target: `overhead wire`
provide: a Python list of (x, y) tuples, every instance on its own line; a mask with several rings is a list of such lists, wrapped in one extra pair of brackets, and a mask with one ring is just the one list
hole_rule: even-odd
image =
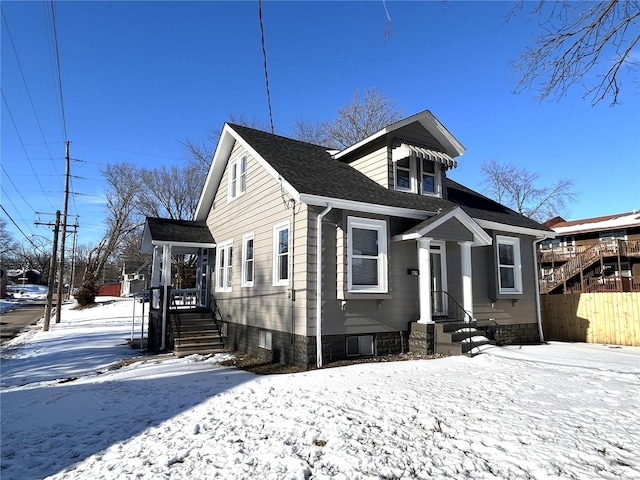
[(26, 79), (19, 57), (16, 46), (11, 33), (8, 22), (5, 15), (4, 10), (0, 10), (5, 27), (13, 50), (21, 77), (31, 106), (41, 135), (46, 149), (52, 164), (57, 175), (60, 176), (55, 163), (47, 141), (31, 94)]
[(62, 123), (64, 135), (64, 141), (68, 140), (65, 112), (64, 105), (62, 84), (61, 75), (60, 61), (59, 46), (56, 23), (55, 9), (55, 5), (54, 0), (51, 0), (51, 8), (53, 27), (53, 33), (54, 39), (57, 79), (59, 95), (61, 113)]
[(26, 234), (24, 232), (2, 205), (0, 203), (0, 207), (4, 212), (9, 219), (25, 238), (35, 249), (39, 249), (38, 248), (33, 242), (30, 237)]
[[(19, 140), (29, 164), (40, 187), (51, 207), (54, 208), (53, 204), (47, 195), (36, 171), (31, 160), (23, 141), (10, 108), (5, 97), (4, 92), (1, 88), (0, 90), (0, 94), (4, 103), (10, 118), (14, 127)], [(4, 172), (6, 172), (3, 167)]]

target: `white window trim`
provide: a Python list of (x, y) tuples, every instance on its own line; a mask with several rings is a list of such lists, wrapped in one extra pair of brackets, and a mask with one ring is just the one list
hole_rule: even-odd
[[(215, 281), (215, 292), (232, 292), (233, 274), (233, 238), (220, 243), (216, 246)], [(231, 250), (231, 264), (222, 265), (220, 261), (220, 256), (222, 251), (225, 251), (225, 258), (226, 262), (230, 258), (229, 253), (230, 248)], [(229, 274), (231, 277), (231, 286), (227, 286)], [(218, 281), (221, 279), (220, 271), (224, 269), (222, 276), (222, 282)]]
[[(228, 171), (228, 201), (232, 201), (244, 194), (246, 190), (246, 182), (247, 158), (246, 154), (240, 154), (229, 162)], [(242, 165), (244, 162), (244, 174), (242, 171)], [(235, 184), (235, 194), (233, 191), (234, 182)]]
[[(394, 161), (394, 189), (398, 191), (417, 193), (427, 196), (442, 197), (442, 169), (440, 163), (434, 161), (434, 192), (422, 192), (422, 158), (415, 155), (409, 155), (409, 161), (410, 183), (410, 188), (400, 188), (397, 184), (397, 177), (398, 161)], [(405, 170), (403, 166), (399, 168)]]
[(426, 196), (441, 197), (442, 195), (442, 170), (440, 167), (440, 163), (433, 161), (434, 167), (434, 171), (433, 175), (429, 173), (426, 175), (433, 176), (434, 180), (434, 192), (426, 192), (422, 190), (422, 185), (423, 177), (424, 173), (422, 169), (422, 159), (416, 159), (416, 169), (419, 170), (419, 178), (417, 181), (421, 194)]
[[(289, 226), (289, 221), (285, 221), (274, 225), (273, 230), (273, 286), (289, 286), (291, 274), (291, 232)], [(278, 251), (279, 239), (279, 232), (284, 230), (288, 230), (288, 245), (287, 250), (288, 268), (287, 279), (279, 279), (279, 257), (280, 255)]]
[[(397, 170), (398, 170), (398, 165), (400, 160), (394, 162), (394, 188), (398, 191), (411, 192), (415, 193), (416, 191), (414, 165), (415, 163), (411, 155), (409, 158), (409, 188), (405, 188), (399, 187), (397, 182), (398, 178)], [(399, 167), (401, 170), (406, 171), (406, 168), (402, 167)]]
[[(500, 294), (523, 294), (522, 279), (522, 267), (521, 262), (520, 239), (516, 237), (512, 237), (497, 235), (496, 238), (496, 257), (497, 271), (496, 271)], [(514, 267), (514, 288), (503, 288), (500, 281), (500, 268), (503, 266), (500, 264), (499, 247), (501, 245), (512, 245), (514, 248), (514, 265), (505, 265), (505, 267)]]
[[(242, 287), (253, 287), (255, 279), (255, 243), (254, 232), (251, 232), (244, 235), (242, 241), (242, 251), (241, 284)], [(252, 280), (248, 281), (247, 278), (247, 241), (253, 240), (253, 258), (251, 259), (252, 265), (252, 274), (253, 272)]]
[[(369, 293), (388, 293), (388, 258), (387, 223), (383, 220), (372, 219), (356, 217), (347, 217), (347, 266), (348, 288), (348, 292)], [(352, 231), (354, 227), (361, 229), (376, 230), (378, 233), (378, 285), (374, 286), (366, 285), (354, 285), (352, 267), (353, 247), (352, 240), (353, 238)]]

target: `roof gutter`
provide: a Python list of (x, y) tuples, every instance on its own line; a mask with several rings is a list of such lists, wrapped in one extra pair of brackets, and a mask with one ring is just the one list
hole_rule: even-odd
[(316, 341), (317, 363), (317, 368), (322, 367), (323, 362), (322, 345), (322, 273), (321, 269), (322, 265), (322, 221), (325, 215), (329, 213), (333, 208), (329, 203), (324, 210), (318, 214), (316, 221), (316, 237), (316, 286), (317, 290), (316, 301)]

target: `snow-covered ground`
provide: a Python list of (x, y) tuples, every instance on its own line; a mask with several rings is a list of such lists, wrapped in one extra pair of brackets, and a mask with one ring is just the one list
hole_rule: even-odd
[(640, 348), (579, 344), (559, 344), (491, 349), (480, 356), (354, 365), (280, 376), (258, 376), (218, 363), (228, 356), (173, 358), (169, 356), (150, 357), (113, 371), (107, 366), (140, 354), (124, 344), (131, 334), (133, 300), (119, 300), (94, 309), (63, 311), (62, 322), (45, 333), (32, 328), (2, 349), (1, 427), (2, 447), (1, 479), (203, 479), (207, 478), (318, 479), (523, 478), (624, 479), (640, 478)]
[(47, 290), (47, 286), (34, 285), (29, 284), (25, 285), (13, 285), (8, 288), (8, 293), (10, 297), (6, 299), (0, 299), (0, 315), (8, 312), (19, 306), (21, 302), (37, 299), (42, 299), (46, 298)]

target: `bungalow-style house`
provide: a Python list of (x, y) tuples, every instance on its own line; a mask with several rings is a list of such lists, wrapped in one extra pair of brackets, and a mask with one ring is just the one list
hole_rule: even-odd
[(635, 211), (623, 213), (569, 221), (556, 217), (544, 223), (557, 234), (555, 238), (546, 240), (539, 243), (539, 256), (541, 293), (546, 294), (612, 292), (623, 292), (640, 291), (640, 212)]
[(177, 319), (171, 312), (180, 312), (179, 305), (163, 300), (171, 297), (169, 264), (171, 252), (190, 252), (199, 257), (197, 297), (200, 307), (212, 309), (226, 346), (305, 368), (340, 359), (406, 352), (467, 352), (478, 338), (504, 344), (542, 341), (536, 262), (537, 242), (554, 234), (551, 230), (447, 178), (447, 172), (455, 167), (465, 147), (427, 110), (386, 127), (354, 145), (338, 151), (237, 125), (225, 124), (192, 222), (148, 218), (141, 250), (155, 253), (151, 284), (156, 290), (149, 330), (158, 348), (175, 348), (186, 327), (184, 309)]

